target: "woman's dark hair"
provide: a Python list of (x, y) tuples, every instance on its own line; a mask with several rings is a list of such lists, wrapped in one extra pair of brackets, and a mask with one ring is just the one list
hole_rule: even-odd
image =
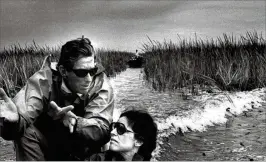
[(144, 157), (144, 160), (147, 161), (151, 159), (152, 155), (151, 155), (153, 150), (156, 148), (157, 134), (157, 126), (150, 114), (148, 112), (140, 110), (129, 110), (124, 112), (119, 116), (122, 117), (126, 117), (128, 120), (129, 126), (131, 126), (133, 131), (136, 133), (135, 136), (135, 138), (143, 142), (138, 151), (138, 154)]
[(91, 42), (88, 38), (84, 38), (82, 35), (82, 38), (80, 38), (73, 40), (69, 41), (65, 44), (62, 47), (60, 56), (59, 61), (57, 66), (58, 68), (61, 64), (62, 65), (69, 71), (73, 68), (75, 62), (80, 58), (84, 56), (95, 56), (95, 52), (93, 46), (92, 47)]

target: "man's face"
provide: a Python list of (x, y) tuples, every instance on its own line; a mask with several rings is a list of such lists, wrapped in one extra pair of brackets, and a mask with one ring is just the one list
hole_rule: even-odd
[[(77, 60), (74, 65), (72, 70), (71, 71), (67, 71), (66, 74), (67, 77), (66, 82), (67, 82), (69, 87), (72, 91), (72, 92), (77, 93), (85, 94), (87, 93), (91, 83), (93, 75), (92, 77), (90, 73), (87, 73), (87, 70), (92, 70), (96, 67), (95, 66), (94, 56), (84, 56)], [(78, 74), (82, 74), (81, 76)]]

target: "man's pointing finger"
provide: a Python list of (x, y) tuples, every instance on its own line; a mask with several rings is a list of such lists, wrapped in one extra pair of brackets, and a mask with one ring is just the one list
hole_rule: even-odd
[(55, 110), (60, 111), (60, 109), (57, 104), (53, 101), (50, 102), (51, 107)]
[(60, 114), (65, 114), (70, 111), (74, 109), (74, 106), (72, 105), (68, 105), (70, 106), (63, 107), (60, 112)]

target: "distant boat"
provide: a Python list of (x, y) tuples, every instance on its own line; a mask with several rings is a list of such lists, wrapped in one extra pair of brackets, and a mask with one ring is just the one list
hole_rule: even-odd
[(136, 57), (132, 57), (128, 62), (129, 67), (132, 68), (141, 68), (144, 62), (144, 58), (141, 56), (134, 56)]

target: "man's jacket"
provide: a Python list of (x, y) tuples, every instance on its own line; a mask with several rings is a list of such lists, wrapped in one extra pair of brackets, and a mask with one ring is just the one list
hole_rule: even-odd
[[(26, 129), (32, 124), (41, 131), (48, 141), (49, 145), (54, 145), (58, 149), (62, 149), (66, 152), (80, 152), (79, 148), (88, 147), (92, 149), (100, 147), (109, 141), (109, 125), (112, 121), (114, 105), (113, 90), (106, 75), (103, 71), (105, 70), (101, 65), (97, 65), (98, 69), (97, 74), (93, 77), (90, 89), (86, 95), (80, 96), (76, 94), (66, 92), (61, 88), (62, 84), (62, 78), (52, 62), (51, 64), (48, 57), (41, 69), (28, 79), (26, 86), (19, 92), (13, 100), (15, 103), (19, 111), (19, 121), (16, 125), (15, 130), (13, 125), (12, 130), (6, 131), (6, 138), (11, 139), (17, 139), (22, 136)], [(63, 126), (62, 121), (54, 121), (47, 113), (50, 108), (50, 101), (55, 101), (59, 107), (71, 105), (75, 106), (72, 112), (79, 117), (73, 134), (69, 134), (69, 128)]]

